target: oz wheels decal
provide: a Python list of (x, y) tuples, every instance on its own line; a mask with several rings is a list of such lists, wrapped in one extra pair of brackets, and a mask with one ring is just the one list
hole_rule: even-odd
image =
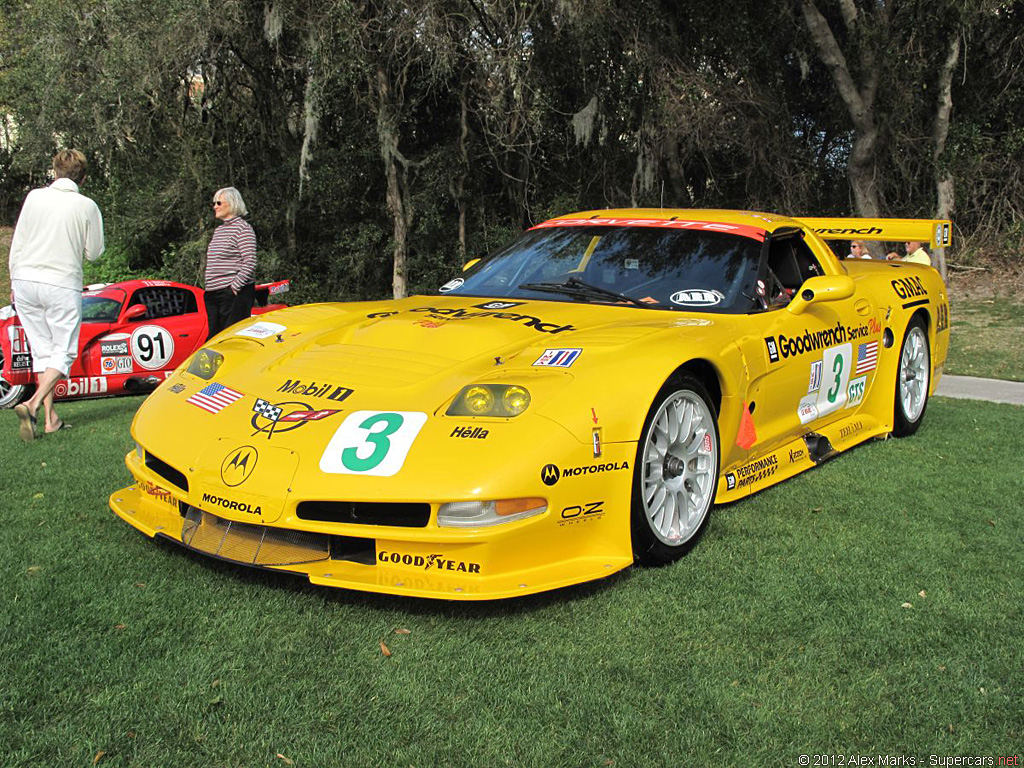
[(324, 473), (381, 476), (392, 476), (401, 469), (413, 442), (426, 421), (427, 414), (420, 412), (391, 412), (359, 411), (349, 415), (336, 431), (321, 457), (320, 468)]

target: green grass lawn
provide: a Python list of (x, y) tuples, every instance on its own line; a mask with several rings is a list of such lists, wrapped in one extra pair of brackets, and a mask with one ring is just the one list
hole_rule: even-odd
[(952, 374), (1020, 381), (1024, 381), (1024, 354), (1021, 343), (1024, 332), (1024, 301), (1014, 298), (994, 297), (990, 298), (953, 299), (951, 303), (951, 342), (945, 372)]
[(715, 513), (706, 536), (692, 554), (668, 568), (631, 570), (599, 583), (506, 602), (474, 604), (411, 600), (312, 587), (296, 578), (233, 566), (148, 540), (108, 511), (107, 494), (130, 480), (121, 459), (132, 446), (127, 427), (140, 399), (123, 397), (61, 406), (75, 429), (25, 445), (17, 439), (14, 413), (0, 412), (3, 522), (0, 535), (4, 622), (0, 626), (0, 764), (7, 766), (89, 766), (142, 766), (528, 766), (796, 765), (799, 754), (994, 755), (1024, 753), (1022, 491), (1019, 454), (1024, 408), (935, 399), (917, 437), (866, 444), (811, 472)]

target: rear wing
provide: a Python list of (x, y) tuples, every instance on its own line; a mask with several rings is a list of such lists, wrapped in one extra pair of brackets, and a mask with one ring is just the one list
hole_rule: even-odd
[(917, 241), (929, 244), (932, 249), (949, 247), (951, 238), (951, 222), (947, 220), (913, 219), (895, 219), (799, 217), (800, 221), (825, 240), (857, 240), (898, 242)]

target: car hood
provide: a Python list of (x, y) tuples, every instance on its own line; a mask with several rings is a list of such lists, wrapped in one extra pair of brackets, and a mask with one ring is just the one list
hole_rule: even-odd
[[(327, 381), (344, 377), (346, 386), (389, 389), (408, 386), (457, 369), (533, 368), (547, 349), (581, 349), (593, 353), (615, 350), (657, 332), (682, 326), (711, 327), (714, 320), (682, 313), (616, 306), (540, 301), (517, 302), (468, 297), (444, 297), (430, 296), (375, 303), (309, 305), (287, 309), (264, 317), (261, 322), (283, 327), (266, 326), (270, 335), (262, 341), (268, 352), (278, 348), (270, 361), (261, 355), (260, 370), (275, 379), (301, 377)], [(234, 346), (239, 335), (244, 338), (250, 325), (221, 340), (224, 345)]]

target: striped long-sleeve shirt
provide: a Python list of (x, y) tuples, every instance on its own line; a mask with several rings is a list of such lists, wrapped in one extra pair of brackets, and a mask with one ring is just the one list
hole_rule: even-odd
[(236, 217), (220, 225), (214, 232), (207, 250), (205, 277), (205, 289), (209, 291), (232, 287), (237, 291), (246, 285), (254, 282), (256, 267), (256, 238), (253, 228), (242, 217)]

